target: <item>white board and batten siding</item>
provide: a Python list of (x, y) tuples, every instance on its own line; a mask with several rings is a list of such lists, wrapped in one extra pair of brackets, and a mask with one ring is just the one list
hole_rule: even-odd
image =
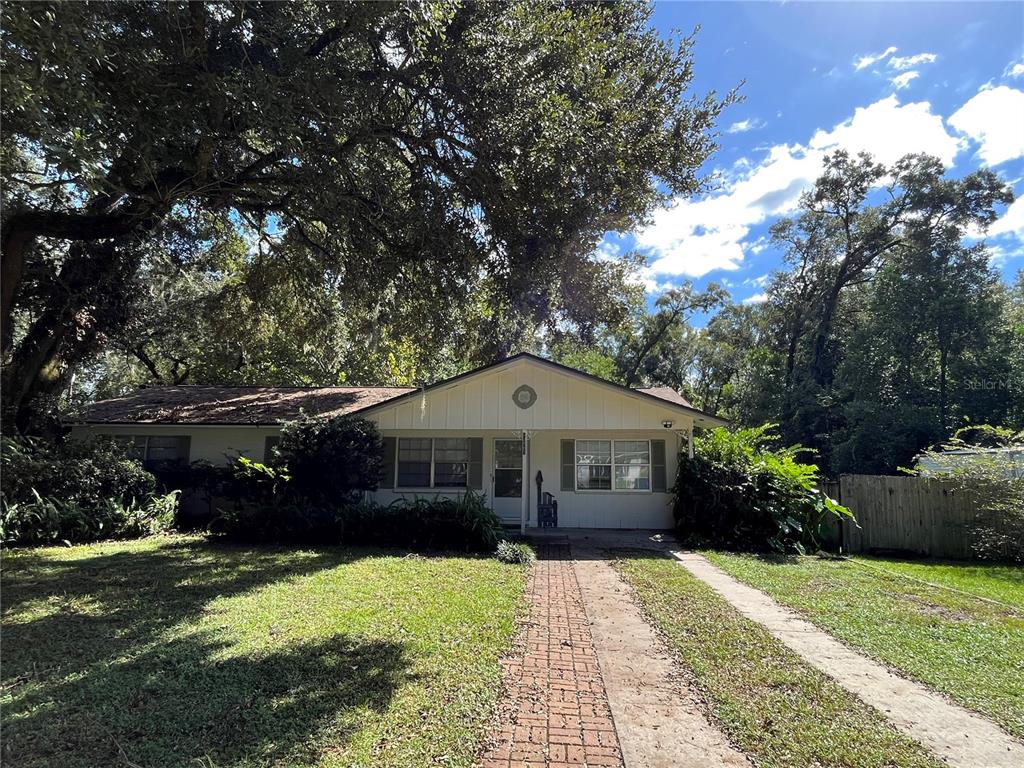
[[(594, 430), (598, 431), (653, 430), (663, 435), (669, 432), (661, 424), (666, 420), (672, 420), (674, 429), (687, 429), (692, 421), (667, 404), (663, 406), (649, 398), (539, 365), (528, 360), (519, 360), (506, 369), (490, 371), (409, 397), (394, 405), (382, 404), (366, 415), (376, 421), (381, 431), (404, 430)], [(514, 403), (513, 394), (522, 385), (530, 386), (537, 392), (537, 401), (525, 410)]]
[[(535, 480), (538, 469), (544, 477), (543, 490), (552, 493), (559, 503), (559, 527), (630, 528), (672, 528), (671, 493), (648, 491), (578, 491), (562, 487), (561, 445), (563, 440), (592, 439), (664, 441), (668, 487), (675, 478), (680, 436), (693, 426), (693, 418), (667, 402), (664, 406), (648, 397), (528, 360), (516, 360), (506, 367), (499, 367), (409, 396), (394, 404), (381, 404), (364, 415), (377, 423), (383, 437), (431, 437), (462, 436), (483, 438), (483, 492), (490, 497), (494, 486), (494, 439), (515, 438), (525, 430), (530, 433), (528, 485), (530, 494), (530, 523), (534, 525), (537, 491)], [(373, 495), (384, 504), (396, 498), (460, 492), (455, 490), (382, 488)], [(528, 409), (517, 406), (513, 395), (523, 384), (535, 390), (536, 400)]]

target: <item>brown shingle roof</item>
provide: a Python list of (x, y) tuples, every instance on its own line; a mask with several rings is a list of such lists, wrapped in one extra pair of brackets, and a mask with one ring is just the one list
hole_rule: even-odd
[(208, 424), (278, 424), (297, 418), (301, 414), (327, 416), (340, 415), (371, 406), (412, 391), (401, 387), (243, 387), (191, 385), (187, 386), (155, 386), (143, 388), (126, 395), (94, 403), (84, 410), (80, 420), (89, 423)]
[(669, 387), (652, 387), (650, 388), (640, 388), (638, 391), (678, 405), (682, 405), (693, 409), (692, 404), (684, 398), (673, 389)]
[[(97, 402), (85, 408), (79, 420), (85, 423), (162, 424), (277, 425), (297, 418), (303, 413), (313, 416), (333, 416), (360, 411), (412, 392), (415, 388), (393, 387), (242, 387), (199, 385), (145, 387), (127, 395)], [(634, 390), (647, 396), (694, 410), (691, 404), (670, 387), (653, 387)], [(540, 358), (535, 359), (562, 369), (566, 367)], [(449, 381), (471, 375), (474, 371)], [(518, 357), (534, 357), (524, 353)]]

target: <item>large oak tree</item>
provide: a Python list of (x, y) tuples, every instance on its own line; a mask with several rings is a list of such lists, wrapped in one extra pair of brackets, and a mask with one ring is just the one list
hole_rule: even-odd
[(699, 190), (698, 168), (714, 148), (711, 128), (724, 100), (688, 95), (693, 73), (690, 39), (666, 43), (650, 28), (648, 4), (629, 1), (603, 4), (411, 2), (239, 2), (11, 3), (3, 5), (3, 121), (2, 322), (4, 421), (27, 429), (41, 402), (64, 387), (69, 371), (128, 321), (143, 267), (168, 240), (219, 226), (265, 246), (269, 260), (296, 254), (311, 280), (334, 286), (384, 324), (402, 297), (421, 297), (427, 311), (472, 301), (483, 275), (493, 296), (496, 355), (507, 351), (531, 320), (574, 310), (566, 290), (604, 231), (629, 229), (669, 195)]

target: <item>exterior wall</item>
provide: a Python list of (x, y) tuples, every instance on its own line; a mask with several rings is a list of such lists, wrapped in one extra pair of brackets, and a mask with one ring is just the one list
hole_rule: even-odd
[[(560, 440), (586, 438), (666, 440), (666, 476), (670, 487), (676, 475), (680, 439), (676, 431), (663, 428), (656, 430), (576, 430), (536, 431), (531, 435), (528, 477), (529, 503), (529, 526), (536, 525), (537, 490), (535, 480), (538, 469), (543, 473), (543, 490), (552, 493), (559, 503), (559, 527), (669, 529), (673, 524), (670, 493), (639, 491), (563, 491), (560, 486), (561, 470)], [(126, 425), (73, 426), (72, 436), (82, 438), (99, 434), (165, 435), (190, 435), (190, 461), (204, 460), (216, 464), (226, 463), (241, 454), (255, 460), (262, 460), (265, 437), (280, 433), (277, 427)], [(413, 436), (434, 437), (457, 436), (483, 438), (483, 493), (490, 499), (493, 493), (494, 463), (494, 438), (518, 438), (520, 433), (513, 430), (404, 430), (381, 430), (384, 436)], [(386, 504), (397, 499), (461, 494), (461, 489), (382, 489), (370, 495), (376, 500)]]
[[(537, 489), (535, 479), (539, 469), (544, 477), (543, 490), (551, 493), (558, 500), (559, 526), (570, 528), (623, 528), (668, 529), (673, 527), (670, 493), (646, 491), (563, 491), (560, 486), (561, 470), (560, 442), (564, 439), (629, 439), (662, 440), (666, 441), (666, 477), (670, 488), (676, 475), (679, 444), (679, 437), (675, 431), (661, 427), (657, 430), (567, 430), (535, 432), (531, 437), (528, 476), (529, 506), (529, 526), (536, 526)], [(511, 430), (382, 430), (383, 436), (454, 437), (483, 437), (483, 493), (489, 498), (493, 497), (494, 457), (493, 442), (495, 438), (515, 438), (520, 435)], [(381, 489), (371, 495), (384, 505), (400, 498), (431, 497), (437, 495), (458, 496), (462, 489)]]
[(72, 427), (72, 437), (81, 438), (97, 435), (138, 435), (171, 436), (188, 435), (190, 439), (189, 462), (201, 460), (216, 464), (225, 464), (242, 455), (259, 462), (264, 458), (265, 437), (280, 434), (280, 428), (272, 426), (238, 426), (192, 425), (183, 426), (163, 425), (130, 424), (126, 425), (81, 425)]
[[(366, 417), (376, 422), (383, 436), (483, 437), (483, 491), (489, 499), (493, 495), (494, 438), (518, 438), (524, 429), (531, 433), (530, 462), (527, 479), (531, 525), (535, 525), (537, 500), (536, 475), (539, 469), (544, 476), (544, 490), (553, 494), (559, 503), (559, 526), (566, 527), (627, 528), (671, 528), (670, 493), (643, 491), (561, 491), (561, 439), (658, 439), (666, 441), (666, 475), (669, 488), (674, 483), (681, 433), (693, 428), (693, 417), (679, 408), (563, 372), (529, 360), (517, 360), (390, 406), (384, 405), (367, 412)], [(280, 433), (277, 427), (113, 425), (74, 426), (73, 435), (106, 434), (190, 435), (190, 461), (203, 460), (223, 464), (241, 454), (261, 461), (266, 437)], [(456, 489), (380, 490), (372, 497), (385, 504), (398, 498), (462, 493)], [(535, 390), (537, 398), (530, 408), (519, 408), (512, 395), (524, 383)], [(672, 428), (664, 428), (664, 421), (672, 421)]]

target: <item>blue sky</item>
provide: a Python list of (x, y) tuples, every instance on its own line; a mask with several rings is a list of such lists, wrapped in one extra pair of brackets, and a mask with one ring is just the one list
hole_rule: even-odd
[[(766, 242), (767, 229), (774, 220), (793, 211), (800, 192), (819, 174), (822, 155), (838, 147), (870, 151), (885, 163), (914, 150), (939, 155), (957, 175), (988, 166), (1012, 183), (1018, 197), (1024, 196), (1024, 3), (832, 3), (660, 2), (652, 21), (664, 35), (701, 26), (695, 51), (695, 93), (713, 90), (723, 93), (745, 81), (740, 91), (746, 100), (728, 109), (720, 121), (720, 149), (704, 169), (717, 174), (717, 189), (706, 196), (677, 202), (671, 209), (656, 213), (651, 224), (625, 236), (609, 235), (600, 248), (607, 257), (636, 248), (649, 259), (644, 278), (652, 294), (690, 278), (700, 287), (712, 280), (726, 284), (736, 301), (758, 301), (767, 275), (781, 264), (780, 255)], [(994, 251), (993, 263), (1009, 281), (1024, 267), (1024, 198), (1002, 213), (987, 238)]]

